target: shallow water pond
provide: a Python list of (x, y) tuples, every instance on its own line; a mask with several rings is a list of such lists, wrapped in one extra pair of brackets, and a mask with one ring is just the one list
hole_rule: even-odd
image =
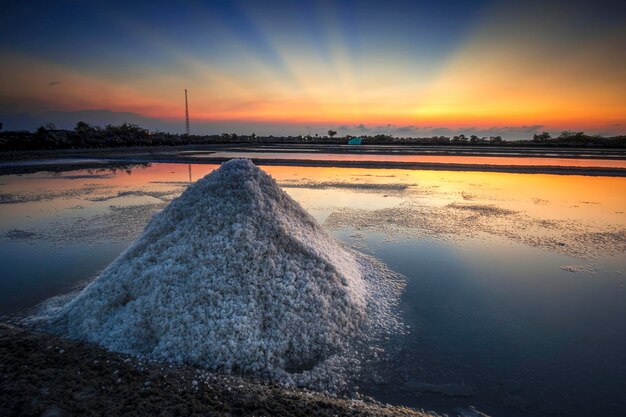
[(238, 151), (234, 152), (223, 151), (219, 152), (195, 152), (187, 154), (191, 157), (200, 159), (205, 158), (233, 158), (240, 157), (253, 159), (258, 158), (276, 160), (342, 161), (381, 162), (404, 162), (473, 165), (518, 166), (569, 167), (604, 168), (626, 168), (626, 160), (620, 159), (597, 159), (548, 157), (544, 155), (539, 157), (525, 156), (480, 156), (464, 155), (460, 156), (450, 155), (405, 155), (366, 153), (342, 153), (296, 152)]
[[(485, 413), (500, 416), (543, 415), (621, 415), (626, 406), (626, 249), (626, 178), (581, 176), (315, 167), (268, 166), (264, 168), (332, 234), (357, 249), (373, 255), (407, 278), (407, 286), (399, 306), (408, 331), (391, 341), (387, 353), (362, 383), (361, 391), (380, 400), (450, 413), (473, 404)], [(164, 207), (192, 182), (217, 168), (213, 165), (156, 164), (124, 170), (104, 169), (0, 176), (0, 315), (23, 314), (47, 298), (72, 291), (94, 277), (136, 238), (150, 217)]]

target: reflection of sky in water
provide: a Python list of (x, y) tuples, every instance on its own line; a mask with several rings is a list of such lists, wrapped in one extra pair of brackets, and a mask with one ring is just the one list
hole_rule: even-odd
[(88, 246), (80, 244), (66, 244), (60, 245), (53, 243), (37, 241), (4, 241), (0, 241), (2, 273), (0, 277), (1, 307), (0, 314), (16, 312), (35, 305), (48, 298), (66, 293), (73, 290), (82, 283), (93, 278), (125, 249), (126, 243), (109, 243), (103, 242), (95, 246)]
[(626, 349), (626, 324), (618, 318), (626, 315), (625, 293), (616, 283), (625, 281), (622, 277), (609, 270), (592, 276), (573, 276), (558, 266), (573, 260), (558, 256), (549, 256), (537, 249), (497, 240), (487, 244), (480, 240), (454, 245), (428, 241), (374, 245), (374, 253), (395, 270), (407, 275), (408, 285), (403, 298), (402, 307), (407, 324), (413, 328), (412, 334), (400, 343), (387, 368), (383, 370), (385, 382), (370, 388), (373, 395), (394, 402), (438, 409), (449, 407), (450, 400), (435, 396), (415, 396), (410, 387), (414, 379), (438, 384), (463, 383), (474, 388), (477, 398), (457, 400), (458, 404), (475, 404), (492, 415), (541, 415), (553, 412), (557, 415), (593, 415), (593, 411), (603, 410), (602, 415), (619, 415), (619, 411), (597, 406), (608, 398), (620, 399), (626, 382), (623, 353)]
[[(626, 290), (626, 259), (619, 233), (626, 226), (626, 178), (493, 173), (276, 166), (264, 167), (285, 189), (336, 236), (354, 246), (383, 260), (393, 269), (406, 275), (408, 284), (400, 305), (411, 333), (395, 342), (375, 384), (363, 382), (363, 390), (379, 399), (446, 412), (472, 404), (489, 413), (514, 416), (532, 414), (618, 415), (625, 405), (622, 393), (626, 387)], [(130, 172), (74, 171), (52, 175), (43, 173), (0, 177), (2, 200), (0, 210), (0, 314), (10, 314), (28, 308), (49, 297), (70, 291), (78, 284), (93, 277), (133, 240), (151, 215), (161, 209), (187, 185), (190, 177), (195, 180), (215, 169), (214, 165), (157, 164)], [(421, 392), (416, 382), (439, 384), (465, 384), (475, 392), (473, 397), (449, 397)], [(432, 224), (418, 221), (393, 226), (393, 214), (413, 211), (441, 217), (438, 232), (417, 229)], [(575, 234), (609, 231), (619, 231), (597, 245), (579, 253), (570, 249), (585, 244), (586, 240), (576, 240)], [(351, 217), (356, 214), (366, 216), (375, 209), (379, 214), (364, 227)], [(562, 248), (543, 244), (541, 239), (556, 237), (567, 244)], [(613, 245), (614, 253), (605, 254), (606, 245)]]
[(576, 158), (520, 157), (510, 156), (506, 157), (498, 156), (480, 156), (422, 155), (395, 155), (391, 154), (379, 155), (375, 154), (337, 153), (311, 153), (301, 152), (295, 153), (281, 152), (277, 153), (267, 152), (234, 152), (220, 151), (205, 154), (197, 153), (188, 156), (200, 158), (233, 158), (238, 157), (255, 159), (271, 159), (282, 160), (287, 159), (333, 161), (364, 161), (430, 163), (511, 166), (555, 166), (580, 167), (626, 168), (626, 161), (614, 159), (592, 159)]

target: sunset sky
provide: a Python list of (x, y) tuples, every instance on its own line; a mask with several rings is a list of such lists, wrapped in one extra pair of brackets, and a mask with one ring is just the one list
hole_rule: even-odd
[(507, 138), (530, 138), (535, 131), (581, 130), (602, 134), (626, 134), (626, 8), (618, 2), (590, 1), (586, 2), (392, 1), (280, 1), (112, 2), (83, 0), (79, 1), (22, 1), (3, 4), (0, 31), (0, 120), (7, 129), (31, 129), (44, 122), (54, 122), (60, 127), (72, 127), (79, 119), (100, 125), (128, 120), (153, 129), (184, 131), (184, 88), (189, 89), (192, 133), (322, 134), (331, 127), (343, 134), (391, 133), (396, 136), (427, 136), (460, 132), (484, 136), (500, 134)]

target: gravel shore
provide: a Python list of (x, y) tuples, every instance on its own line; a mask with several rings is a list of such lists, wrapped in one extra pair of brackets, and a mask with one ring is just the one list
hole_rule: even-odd
[(369, 399), (355, 399), (337, 398), (326, 394), (285, 387), (264, 381), (232, 376), (226, 376), (187, 366), (173, 367), (159, 363), (148, 363), (125, 355), (113, 353), (94, 345), (67, 340), (49, 334), (39, 333), (0, 323), (0, 416), (70, 416), (74, 415), (105, 416), (352, 416), (414, 416), (423, 417), (435, 415), (402, 407), (384, 405)]

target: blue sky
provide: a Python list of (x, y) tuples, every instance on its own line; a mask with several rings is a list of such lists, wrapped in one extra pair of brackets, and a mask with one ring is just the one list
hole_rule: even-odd
[[(475, 126), (480, 129), (528, 126), (584, 128), (616, 133), (624, 121), (623, 77), (613, 70), (625, 61), (616, 46), (625, 41), (624, 6), (617, 2), (561, 2), (411, 1), (245, 1), (179, 2), (27, 1), (3, 5), (4, 22), (0, 27), (0, 55), (6, 63), (0, 73), (0, 114), (6, 125), (25, 129), (24, 120), (39, 120), (47, 114), (93, 110), (134, 114), (176, 128), (182, 118), (180, 95), (185, 87), (191, 92), (194, 125), (206, 130), (258, 126), (263, 130), (295, 133), (304, 126), (411, 126), (456, 130)], [(592, 71), (578, 62), (596, 60)], [(583, 94), (587, 100), (568, 104)], [(528, 89), (515, 88), (528, 82)], [(562, 73), (556, 70), (562, 61)]]

